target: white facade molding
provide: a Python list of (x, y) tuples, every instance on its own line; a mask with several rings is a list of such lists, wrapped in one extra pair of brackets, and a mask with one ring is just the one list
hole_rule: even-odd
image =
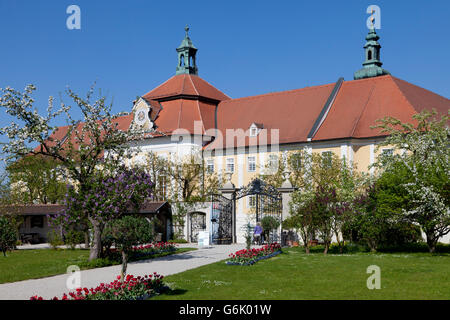
[(341, 145), (341, 151), (340, 149), (341, 155), (341, 159), (348, 159), (347, 145)]
[[(372, 142), (372, 144), (370, 144), (370, 162), (369, 160), (370, 165), (373, 165), (375, 161), (375, 146)], [(369, 174), (374, 174), (374, 169), (372, 166), (369, 171), (371, 173)]]

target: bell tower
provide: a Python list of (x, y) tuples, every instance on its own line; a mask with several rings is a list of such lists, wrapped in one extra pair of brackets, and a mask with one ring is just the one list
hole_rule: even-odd
[(182, 41), (180, 45), (176, 50), (178, 54), (178, 62), (176, 70), (176, 75), (183, 74), (189, 74), (198, 75), (198, 69), (196, 63), (196, 53), (198, 49), (194, 46), (191, 40), (188, 35), (189, 28), (187, 25), (185, 28), (185, 37)]
[(390, 74), (389, 72), (381, 67), (382, 63), (380, 59), (380, 55), (381, 45), (377, 42), (380, 38), (375, 31), (374, 20), (372, 16), (372, 24), (368, 34), (365, 39), (366, 39), (366, 44), (364, 45), (365, 55), (365, 60), (363, 63), (363, 68), (359, 70), (354, 73), (354, 80), (373, 77)]
[(380, 52), (381, 46), (378, 42), (377, 40), (379, 40), (379, 36), (376, 34), (375, 29), (371, 29), (366, 37), (366, 43), (364, 47), (365, 51), (365, 61), (363, 62), (363, 66), (370, 66), (368, 67), (376, 66), (381, 67), (382, 63), (380, 60)]

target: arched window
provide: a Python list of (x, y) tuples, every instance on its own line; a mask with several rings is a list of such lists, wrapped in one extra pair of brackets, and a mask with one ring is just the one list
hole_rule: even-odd
[(180, 58), (180, 66), (184, 66), (184, 55), (181, 55)]
[(368, 60), (372, 60), (372, 51), (370, 50), (368, 50)]

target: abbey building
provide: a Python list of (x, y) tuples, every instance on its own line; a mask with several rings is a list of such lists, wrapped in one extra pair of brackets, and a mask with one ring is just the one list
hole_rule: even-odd
[[(238, 190), (248, 185), (252, 179), (262, 173), (268, 162), (276, 162), (287, 151), (303, 149), (311, 153), (331, 152), (357, 165), (358, 170), (370, 171), (369, 167), (383, 150), (376, 150), (376, 145), (385, 138), (379, 130), (371, 129), (377, 119), (391, 116), (409, 123), (413, 115), (425, 109), (434, 109), (445, 115), (450, 107), (450, 100), (446, 98), (396, 77), (382, 67), (379, 37), (374, 29), (369, 30), (364, 47), (363, 67), (354, 73), (354, 79), (346, 80), (338, 76), (336, 82), (286, 91), (234, 99), (199, 76), (196, 55), (198, 50), (190, 38), (186, 27), (185, 36), (174, 55), (174, 76), (142, 95), (134, 103), (131, 113), (118, 119), (120, 127), (140, 126), (150, 131), (152, 137), (139, 142), (142, 153), (130, 161), (137, 163), (145, 159), (145, 154), (151, 152), (166, 158), (182, 157), (190, 153), (193, 149), (202, 150), (209, 170), (232, 180), (227, 182)], [(248, 214), (255, 205), (253, 201), (243, 198), (236, 201), (235, 214), (232, 218), (233, 242), (244, 242), (243, 226), (247, 223)], [(200, 228), (212, 233), (211, 219), (215, 208), (207, 205), (203, 213), (196, 212), (204, 215)], [(195, 240), (198, 231), (189, 224), (190, 216), (184, 233), (188, 240)]]

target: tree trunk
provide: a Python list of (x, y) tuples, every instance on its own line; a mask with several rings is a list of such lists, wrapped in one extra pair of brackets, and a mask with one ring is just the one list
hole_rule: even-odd
[(327, 241), (325, 244), (325, 247), (323, 253), (325, 255), (328, 253), (329, 245)]
[(339, 249), (339, 253), (342, 254), (343, 252), (343, 244), (344, 240), (342, 240), (342, 243), (339, 236), (339, 232), (337, 231), (335, 232), (336, 238), (336, 240), (338, 244)]
[(85, 232), (85, 249), (88, 249), (90, 247), (89, 230), (88, 228)]
[(102, 231), (101, 224), (97, 221), (91, 220), (93, 227), (93, 244), (91, 248), (90, 247), (90, 252), (89, 261), (91, 261), (100, 257), (101, 249), (102, 245), (101, 240), (101, 235)]
[(123, 251), (122, 249), (122, 262), (121, 277), (121, 281), (123, 282), (125, 278), (126, 275), (127, 265), (128, 256), (124, 249)]
[(307, 254), (311, 253), (310, 252), (309, 244), (308, 246), (306, 243), (305, 248), (306, 255)]
[(372, 240), (369, 240), (368, 243), (370, 249), (372, 253), (375, 253), (377, 248), (376, 242)]
[(437, 238), (434, 237), (434, 233), (433, 235), (428, 235), (428, 234), (426, 235), (427, 239), (427, 246), (428, 244), (429, 253), (435, 253), (436, 246), (437, 242)]

